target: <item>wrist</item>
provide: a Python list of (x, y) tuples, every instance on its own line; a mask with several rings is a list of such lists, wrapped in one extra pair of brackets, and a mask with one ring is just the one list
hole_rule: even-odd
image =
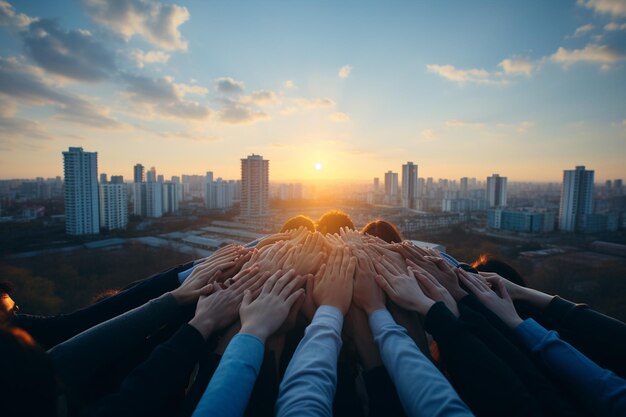
[(261, 340), (265, 344), (267, 340), (270, 335), (268, 331), (260, 326), (248, 325), (243, 323), (241, 328), (239, 332), (241, 334), (246, 334), (254, 336)]
[(381, 309), (386, 309), (385, 304), (381, 302), (382, 303), (375, 303), (368, 305), (364, 305), (361, 307), (365, 313), (369, 316), (374, 312)]
[(518, 327), (523, 321), (519, 316), (513, 316), (509, 317), (503, 318), (501, 319), (512, 329), (514, 329)]
[(414, 311), (418, 313), (423, 316), (427, 316), (426, 315), (430, 309), (435, 303), (435, 301), (429, 299), (426, 301), (424, 301), (420, 303), (414, 303), (410, 306), (409, 310)]
[(210, 335), (215, 331), (216, 325), (214, 321), (209, 319), (204, 319), (195, 317), (189, 321), (188, 324), (195, 328), (204, 338), (206, 341)]

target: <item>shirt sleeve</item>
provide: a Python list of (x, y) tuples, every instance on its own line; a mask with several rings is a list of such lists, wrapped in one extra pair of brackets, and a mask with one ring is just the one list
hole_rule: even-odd
[(446, 379), (423, 354), (408, 335), (405, 329), (395, 323), (390, 313), (385, 309), (375, 311), (370, 315), (369, 322), (383, 362), (395, 384), (400, 400), (408, 416), (422, 416), (420, 415), (453, 417), (473, 415)]
[(527, 319), (515, 329), (516, 332), (529, 349), (538, 355), (549, 371), (553, 375), (563, 384), (568, 387), (587, 409), (587, 411), (595, 415), (610, 416), (623, 416), (626, 412), (626, 381), (610, 371), (600, 367), (573, 347), (559, 338), (558, 333), (546, 330), (532, 319)]
[(300, 342), (287, 369), (280, 387), (276, 409), (276, 416), (332, 416), (332, 405), (337, 383), (337, 360), (342, 345), (341, 332), (343, 324), (343, 315), (337, 308), (330, 306), (319, 306), (311, 323), (307, 328), (304, 337)]
[(219, 416), (228, 417), (234, 417), (243, 416), (253, 388), (263, 362), (264, 348), (263, 342), (256, 336), (240, 333), (233, 337), (226, 350), (215, 373), (194, 412), (193, 417)]

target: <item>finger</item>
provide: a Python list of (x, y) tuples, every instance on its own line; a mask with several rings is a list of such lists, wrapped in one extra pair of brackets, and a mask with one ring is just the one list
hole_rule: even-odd
[(279, 279), (282, 275), (282, 270), (279, 269), (279, 270), (269, 277), (269, 278), (263, 286), (262, 292), (260, 293), (266, 294), (271, 292), (274, 286)]
[(251, 303), (253, 299), (252, 296), (252, 292), (249, 290), (245, 290), (243, 295), (242, 306), (242, 307), (246, 307), (247, 306)]
[(464, 271), (456, 267), (455, 272), (459, 278), (471, 292), (475, 295), (477, 295), (482, 292), (475, 284), (471, 277)]
[(390, 298), (394, 298), (396, 294), (389, 282), (385, 279), (383, 275), (378, 274), (374, 276), (376, 282), (379, 286)]
[(256, 279), (249, 283), (249, 284), (246, 288), (250, 290), (254, 294), (262, 292), (260, 291), (259, 291), (263, 286), (269, 277), (270, 273), (266, 271), (261, 274), (260, 275), (258, 279)]
[(408, 269), (412, 272), (412, 274), (417, 280), (419, 284), (423, 287), (424, 291), (428, 296), (437, 294), (437, 289), (426, 275), (420, 271), (412, 269)]
[(322, 264), (317, 273), (316, 273), (314, 278), (317, 280), (317, 279), (321, 279), (321, 278), (325, 273), (327, 266), (327, 264), (325, 263), (323, 264)]
[(282, 290), (294, 279), (292, 279), (295, 275), (295, 271), (294, 269), (290, 269), (284, 274), (280, 277), (273, 287), (271, 292), (278, 295), (281, 294)]
[(305, 284), (307, 280), (306, 276), (298, 275), (290, 280), (282, 289), (278, 294), (284, 299), (297, 290), (301, 288)]
[(304, 291), (303, 289), (299, 289), (286, 298), (285, 302), (286, 306), (290, 309), (299, 299), (301, 299), (300, 304), (304, 301)]
[(512, 301), (511, 297), (506, 288), (504, 281), (501, 278), (495, 281), (495, 283), (496, 293), (502, 298), (508, 301)]
[(233, 284), (234, 285), (236, 289), (244, 283), (256, 274), (257, 274), (259, 270), (259, 267), (260, 266), (256, 265), (246, 270), (243, 270), (232, 278)]

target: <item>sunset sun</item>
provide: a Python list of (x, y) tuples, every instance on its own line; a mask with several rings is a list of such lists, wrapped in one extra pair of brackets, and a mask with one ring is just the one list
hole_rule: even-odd
[(321, 171), (322, 169), (322, 164), (320, 162), (316, 162), (314, 165), (315, 170), (317, 171)]

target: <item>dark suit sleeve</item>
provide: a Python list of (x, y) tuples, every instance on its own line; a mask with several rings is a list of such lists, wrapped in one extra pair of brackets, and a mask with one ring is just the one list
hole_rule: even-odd
[(121, 384), (119, 391), (103, 398), (81, 412), (83, 416), (102, 417), (133, 417), (163, 415), (174, 415), (182, 402), (191, 373), (202, 352), (205, 341), (201, 334), (192, 326), (185, 324), (170, 340), (158, 346), (147, 360), (130, 373)]
[(192, 262), (168, 270), (141, 281), (125, 290), (101, 301), (71, 313), (52, 316), (42, 316), (19, 314), (12, 320), (12, 324), (25, 330), (33, 336), (40, 346), (47, 350), (98, 324), (124, 313), (166, 293), (178, 287), (178, 273), (183, 271), (193, 266)]
[(393, 382), (384, 366), (382, 365), (364, 372), (363, 377), (369, 402), (369, 408), (368, 417), (406, 417)]
[(623, 356), (626, 351), (626, 324), (620, 321), (595, 311), (584, 304), (576, 304), (557, 296), (553, 299), (543, 314), (554, 324), (553, 330), (557, 331), (562, 339), (567, 342), (602, 367), (612, 371), (622, 378), (626, 378), (626, 361)]
[(439, 347), (450, 381), (461, 397), (477, 416), (539, 416), (543, 415), (539, 406), (518, 377), (506, 363), (499, 358), (480, 340), (469, 331), (468, 326), (456, 318), (443, 302), (436, 302), (426, 316), (425, 325), (428, 332), (432, 334)]

